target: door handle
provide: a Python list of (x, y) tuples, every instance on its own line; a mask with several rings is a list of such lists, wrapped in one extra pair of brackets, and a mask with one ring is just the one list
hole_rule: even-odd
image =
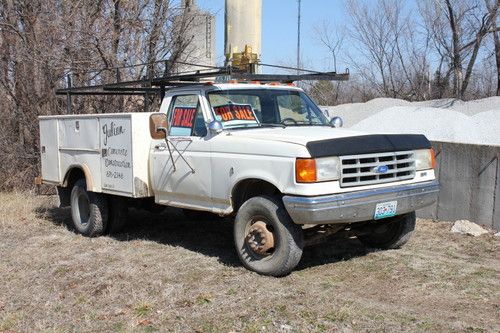
[(153, 147), (157, 150), (158, 150), (162, 151), (166, 149), (167, 148), (165, 144), (158, 144)]

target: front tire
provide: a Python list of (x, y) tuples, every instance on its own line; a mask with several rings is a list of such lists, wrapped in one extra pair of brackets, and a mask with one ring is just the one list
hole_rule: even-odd
[(359, 235), (358, 238), (364, 244), (373, 248), (388, 249), (398, 249), (408, 242), (415, 228), (416, 222), (416, 218), (415, 211), (407, 214), (393, 217), (389, 221), (385, 221), (379, 226), (374, 229), (371, 233), (363, 235)]
[(105, 195), (87, 191), (86, 183), (85, 179), (79, 179), (74, 185), (71, 192), (71, 211), (73, 226), (76, 231), (81, 234), (90, 237), (94, 237), (102, 235), (105, 230), (108, 217), (108, 204)]
[(302, 228), (291, 220), (280, 198), (263, 196), (248, 199), (239, 209), (234, 224), (234, 241), (239, 258), (245, 267), (260, 274), (279, 277), (288, 274), (294, 269), (301, 259), (304, 244)]

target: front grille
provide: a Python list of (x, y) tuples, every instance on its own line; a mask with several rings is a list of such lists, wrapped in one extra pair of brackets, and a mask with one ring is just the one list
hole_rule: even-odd
[[(413, 179), (415, 175), (415, 166), (414, 153), (411, 151), (406, 151), (402, 152), (394, 152), (358, 155), (344, 156), (340, 156), (341, 166), (341, 172), (340, 187), (348, 187), (377, 184)], [(383, 169), (387, 169), (385, 173)]]

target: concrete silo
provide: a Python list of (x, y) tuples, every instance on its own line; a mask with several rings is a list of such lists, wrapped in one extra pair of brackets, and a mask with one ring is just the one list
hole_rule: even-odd
[[(183, 14), (174, 19), (174, 26), (178, 29), (182, 29), (181, 33), (185, 41), (189, 41), (182, 54), (180, 61), (209, 66), (215, 66), (216, 62), (215, 37), (215, 17), (208, 12), (200, 9), (196, 4), (196, 0), (183, 0)], [(202, 67), (185, 65), (178, 65), (174, 68), (177, 72), (181, 72), (201, 70), (206, 69)]]
[(262, 11), (262, 0), (225, 0), (225, 47), (226, 63), (232, 62), (233, 66), (246, 65), (257, 62), (261, 55)]

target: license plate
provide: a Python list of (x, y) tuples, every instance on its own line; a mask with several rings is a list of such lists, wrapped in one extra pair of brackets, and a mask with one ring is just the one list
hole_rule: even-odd
[(377, 204), (375, 210), (374, 219), (381, 219), (391, 217), (396, 215), (397, 203), (397, 201), (389, 201), (391, 202), (387, 202), (379, 203)]

